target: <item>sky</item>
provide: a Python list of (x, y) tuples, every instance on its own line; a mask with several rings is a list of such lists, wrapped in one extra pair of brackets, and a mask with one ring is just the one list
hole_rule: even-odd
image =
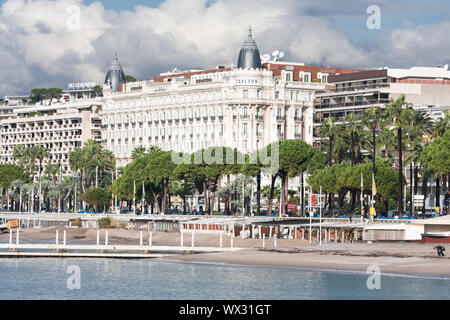
[(450, 63), (450, 19), (450, 0), (209, 0), (0, 0), (0, 95), (27, 94), (32, 88), (55, 87), (66, 88), (68, 82), (102, 82), (116, 51), (125, 73), (142, 80), (177, 67), (181, 70), (213, 68), (218, 65), (236, 64), (240, 47), (247, 36), (250, 24), (262, 55), (276, 50), (284, 51), (286, 61), (320, 64), (325, 61), (329, 65), (338, 67), (377, 68), (383, 67), (406, 68), (413, 66), (440, 66)]

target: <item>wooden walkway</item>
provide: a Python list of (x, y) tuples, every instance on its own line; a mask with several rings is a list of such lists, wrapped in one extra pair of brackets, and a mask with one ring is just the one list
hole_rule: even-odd
[(9, 238), (9, 243), (0, 244), (0, 257), (98, 257), (121, 258), (155, 258), (177, 254), (209, 253), (238, 251), (242, 249), (233, 247), (233, 240), (231, 240), (230, 247), (222, 247), (222, 233), (220, 239), (221, 247), (203, 247), (195, 246), (194, 234), (191, 235), (191, 240), (190, 245), (185, 245), (183, 236), (181, 237), (179, 246), (154, 246), (152, 240), (152, 232), (149, 232), (149, 236), (148, 243), (144, 244), (144, 234), (141, 230), (139, 244), (133, 245), (119, 245), (109, 244), (108, 239), (108, 230), (105, 234), (104, 244), (100, 244), (100, 231), (97, 232), (97, 244), (67, 244), (67, 237), (66, 230), (64, 230), (62, 242), (60, 241), (58, 229), (55, 234), (55, 242), (52, 244), (40, 244), (20, 243), (20, 232), (18, 229), (14, 232), (10, 229)]

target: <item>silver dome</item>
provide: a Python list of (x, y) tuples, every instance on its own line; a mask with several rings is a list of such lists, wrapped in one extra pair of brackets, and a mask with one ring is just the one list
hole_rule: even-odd
[(119, 89), (120, 83), (125, 83), (126, 81), (125, 75), (119, 62), (117, 54), (116, 53), (109, 69), (105, 78), (105, 82), (104, 83), (110, 86), (112, 92), (116, 92), (120, 90)]
[(261, 68), (261, 63), (260, 54), (257, 45), (255, 41), (252, 37), (252, 31), (250, 26), (248, 36), (248, 37), (241, 48), (238, 59), (237, 68), (251, 68), (255, 69), (257, 68)]

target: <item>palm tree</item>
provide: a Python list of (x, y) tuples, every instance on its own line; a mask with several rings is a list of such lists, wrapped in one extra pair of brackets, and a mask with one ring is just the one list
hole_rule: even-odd
[(341, 140), (345, 149), (349, 151), (349, 148), (352, 144), (353, 143), (353, 147), (354, 159), (355, 164), (363, 161), (363, 151), (367, 149), (370, 144), (371, 144), (369, 136), (367, 132), (362, 130), (358, 130), (353, 132), (353, 142), (352, 141), (351, 142), (352, 137), (348, 135), (345, 135)]
[(146, 152), (146, 148), (142, 146), (137, 146), (139, 147), (134, 148), (134, 150), (133, 150), (131, 155), (133, 160), (140, 156), (145, 154)]
[(36, 156), (35, 148), (33, 147), (28, 147), (21, 145), (16, 145), (13, 151), (13, 157), (18, 163), (21, 166), (26, 170), (29, 175), (33, 177), (33, 181), (36, 168), (35, 164)]
[(443, 136), (446, 131), (450, 129), (450, 111), (448, 111), (444, 114), (446, 115), (442, 118), (441, 118), (434, 123), (432, 130), (432, 134), (433, 138), (437, 138)]
[[(321, 137), (327, 137), (328, 139), (328, 164), (330, 168), (332, 166), (333, 150), (333, 144), (334, 138), (336, 131), (335, 122), (335, 118), (333, 117), (329, 117), (326, 122), (323, 123), (320, 129), (320, 133)], [(333, 197), (334, 197), (332, 193), (328, 193), (327, 195), (328, 199), (328, 208), (330, 215), (331, 215), (333, 208)]]
[[(21, 196), (21, 189), (22, 191), (24, 184), (25, 186), (25, 182), (21, 180), (15, 180), (11, 183), (11, 187), (14, 191), (13, 197), (13, 201), (18, 195), (19, 201), (19, 207), (17, 211), (21, 212), (22, 211), (21, 200), (22, 200), (20, 196)], [(19, 192), (16, 191), (18, 190)]]
[(43, 170), (42, 164), (45, 158), (48, 158), (50, 154), (48, 149), (42, 146), (35, 146), (30, 148), (32, 148), (31, 152), (39, 162), (39, 181), (41, 178), (41, 174)]
[(334, 143), (332, 152), (334, 159), (335, 163), (341, 163), (346, 158), (348, 151), (349, 150), (345, 140), (346, 140), (347, 135), (346, 128), (345, 124), (335, 125)]
[[(411, 210), (413, 205), (414, 196), (417, 192), (417, 187), (418, 181), (417, 176), (417, 166), (420, 160), (422, 151), (424, 146), (424, 136), (430, 134), (432, 130), (432, 122), (430, 117), (425, 110), (416, 110), (411, 108), (403, 111), (403, 114), (405, 122), (405, 130), (407, 137), (408, 144), (407, 145), (405, 163), (410, 165), (410, 192)], [(416, 186), (413, 191), (412, 184), (413, 178)]]
[(336, 131), (335, 123), (335, 119), (334, 117), (330, 117), (321, 125), (320, 130), (320, 136), (328, 138), (328, 159), (329, 165), (331, 168), (332, 163), (333, 149), (333, 142)]
[(397, 142), (398, 164), (398, 182), (399, 180), (398, 198), (399, 216), (401, 219), (403, 212), (403, 204), (402, 200), (403, 184), (403, 141), (402, 143), (403, 128), (405, 125), (405, 120), (403, 116), (403, 110), (411, 108), (411, 104), (407, 103), (405, 100), (405, 96), (403, 93), (399, 98), (395, 100), (392, 97), (390, 102), (387, 106), (387, 111), (390, 116), (391, 122), (392, 125), (397, 128)]
[(79, 171), (80, 172), (80, 176), (81, 186), (82, 192), (85, 192), (85, 190), (83, 182), (84, 175), (84, 171), (87, 166), (87, 163), (84, 150), (82, 148), (78, 148), (73, 151), (69, 154), (69, 164), (72, 171), (75, 172)]
[(354, 113), (348, 113), (346, 117), (345, 124), (349, 133), (350, 137), (350, 157), (351, 163), (352, 165), (356, 164), (355, 142), (355, 134), (359, 131), (361, 130), (361, 121), (358, 114)]
[(364, 125), (370, 129), (372, 133), (372, 158), (373, 166), (372, 171), (375, 176), (376, 170), (376, 131), (378, 127), (384, 120), (384, 113), (383, 109), (372, 106), (372, 107), (364, 112), (364, 116), (363, 121)]
[(396, 136), (392, 134), (392, 132), (389, 127), (390, 126), (386, 126), (382, 128), (381, 129), (376, 138), (378, 144), (382, 146), (383, 146), (384, 150), (383, 154), (385, 159), (389, 159), (390, 157), (391, 151), (395, 149), (396, 143)]
[(57, 179), (60, 174), (61, 164), (59, 163), (54, 162), (50, 162), (46, 165), (45, 172), (45, 173), (48, 178), (49, 179), (55, 183), (56, 183)]

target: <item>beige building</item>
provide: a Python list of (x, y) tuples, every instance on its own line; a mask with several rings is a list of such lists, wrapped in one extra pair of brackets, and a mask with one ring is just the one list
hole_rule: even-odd
[(15, 163), (13, 156), (13, 151), (16, 145), (31, 146), (41, 145), (49, 149), (50, 154), (49, 158), (44, 160), (44, 167), (47, 162), (60, 163), (62, 168), (62, 174), (65, 175), (71, 174), (69, 163), (69, 153), (77, 147), (81, 146), (90, 139), (101, 142), (101, 121), (98, 112), (98, 107), (101, 105), (100, 100), (92, 100), (79, 103), (58, 103), (45, 106), (41, 105), (37, 105), (30, 107), (14, 109), (12, 115), (1, 120), (0, 125), (0, 163)]
[(379, 107), (385, 107), (389, 102), (391, 98), (397, 99), (401, 94), (405, 94), (405, 100), (415, 108), (427, 110), (431, 117), (435, 119), (444, 116), (444, 111), (450, 110), (450, 72), (447, 65), (443, 67), (414, 67), (407, 69), (396, 69), (388, 68), (376, 70), (371, 70), (328, 76), (328, 82), (336, 87), (317, 94), (314, 112), (314, 140), (317, 144), (320, 140), (319, 133), (321, 123), (330, 117), (334, 117), (338, 122), (342, 122), (348, 113), (356, 113), (362, 117), (365, 110), (372, 106)]

